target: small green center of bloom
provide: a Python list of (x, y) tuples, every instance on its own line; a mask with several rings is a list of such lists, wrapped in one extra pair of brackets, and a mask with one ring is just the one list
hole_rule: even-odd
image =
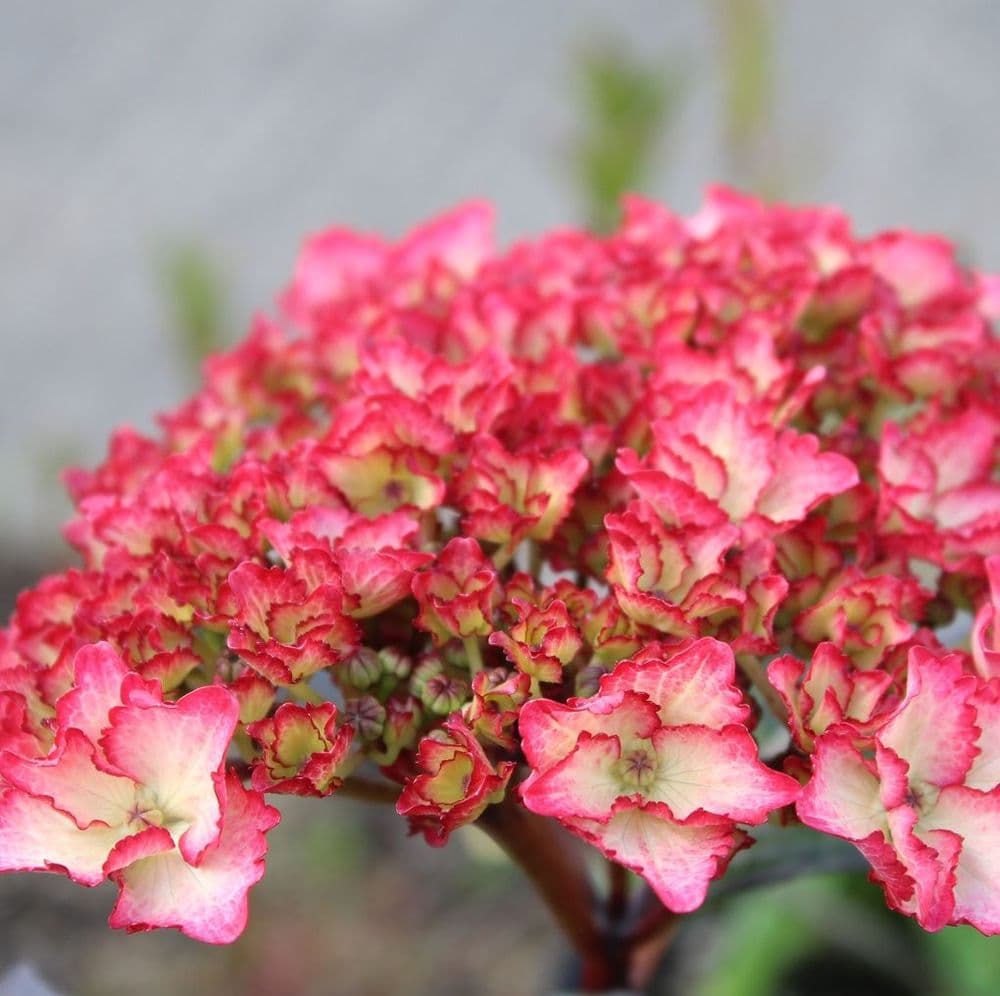
[(628, 749), (624, 751), (617, 765), (617, 773), (622, 784), (632, 789), (646, 790), (651, 786), (655, 777), (658, 763), (655, 753), (649, 748), (640, 745)]
[(163, 827), (167, 821), (162, 810), (138, 800), (129, 814), (129, 824), (139, 824), (138, 830), (150, 826)]
[(149, 809), (137, 815), (142, 820), (151, 826), (163, 826), (165, 821), (162, 811), (158, 809)]
[(905, 803), (915, 809), (922, 816), (927, 815), (935, 806), (941, 790), (937, 787), (930, 783), (918, 781), (910, 781), (905, 799)]

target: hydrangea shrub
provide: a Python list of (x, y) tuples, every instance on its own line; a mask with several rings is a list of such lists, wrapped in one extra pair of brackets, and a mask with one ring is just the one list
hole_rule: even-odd
[[(119, 429), (102, 466), (65, 475), (77, 511), (64, 531), (82, 563), (22, 594), (0, 641), (0, 869), (57, 871), (88, 887), (110, 878), (120, 889), (110, 924), (133, 931), (171, 926), (198, 940), (225, 944), (240, 935), (277, 813), (265, 796), (353, 794), (388, 801), (433, 846), (477, 820), (526, 868), (591, 967), (591, 986), (621, 981), (628, 969), (608, 967), (608, 926), (569, 834), (644, 882), (626, 945), (664, 933), (672, 915), (694, 911), (760, 823), (801, 824), (854, 843), (891, 906), (932, 930), (957, 922), (1000, 933), (1000, 349), (992, 325), (1000, 316), (1000, 279), (962, 269), (946, 241), (898, 230), (860, 239), (837, 210), (772, 206), (717, 188), (690, 219), (632, 197), (619, 230), (605, 239), (569, 229), (496, 253), (489, 206), (474, 202), (425, 225), (397, 244), (335, 228), (308, 239), (275, 318), (259, 317), (242, 345), (207, 361), (202, 391), (160, 420), (156, 437)], [(941, 628), (963, 613), (971, 619), (964, 646), (942, 645)], [(784, 745), (761, 757), (763, 720), (785, 730)]]

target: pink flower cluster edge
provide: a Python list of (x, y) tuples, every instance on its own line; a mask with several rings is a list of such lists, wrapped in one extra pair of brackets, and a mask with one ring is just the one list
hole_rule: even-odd
[[(171, 926), (207, 943), (232, 942), (246, 926), (248, 891), (263, 875), (267, 833), (279, 820), (265, 794), (380, 793), (435, 846), (494, 806), (520, 806), (559, 825), (642, 877), (670, 911), (694, 911), (759, 823), (802, 824), (855, 843), (892, 906), (932, 930), (957, 922), (1000, 933), (1000, 345), (1000, 279), (963, 269), (947, 241), (898, 230), (860, 239), (836, 209), (775, 206), (717, 187), (692, 218), (631, 197), (618, 232), (606, 238), (566, 229), (495, 252), (488, 204), (466, 204), (395, 243), (337, 228), (308, 239), (275, 317), (259, 317), (239, 347), (207, 360), (202, 390), (161, 420), (156, 438), (118, 429), (102, 466), (65, 475), (76, 510), (64, 533), (82, 562), (23, 593), (0, 640), (0, 870), (58, 871), (87, 886), (111, 879), (120, 892), (109, 922), (132, 931)], [(784, 744), (760, 756), (765, 711), (786, 728)]]

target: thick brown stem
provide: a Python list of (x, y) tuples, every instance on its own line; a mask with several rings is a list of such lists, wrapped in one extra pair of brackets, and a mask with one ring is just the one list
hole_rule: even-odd
[(528, 875), (583, 961), (582, 988), (586, 991), (602, 991), (620, 982), (609, 957), (608, 943), (595, 916), (595, 900), (580, 853), (575, 841), (553, 821), (530, 813), (509, 795), (504, 801), (487, 809), (478, 823)]
[(611, 925), (618, 925), (623, 919), (628, 909), (629, 889), (629, 872), (621, 865), (608, 858), (609, 892), (607, 903), (607, 916)]
[(477, 822), (526, 873), (561, 926), (582, 961), (582, 970), (579, 988), (584, 992), (601, 992), (628, 987), (642, 990), (647, 986), (680, 924), (680, 916), (666, 909), (647, 885), (638, 899), (638, 916), (629, 917), (626, 870), (617, 864), (610, 865), (611, 886), (606, 909), (598, 909), (577, 842), (555, 822), (530, 813), (509, 795), (504, 801), (487, 809)]
[(639, 917), (625, 939), (628, 985), (637, 990), (644, 992), (680, 925), (681, 916), (667, 909), (647, 886)]
[(635, 945), (643, 944), (652, 938), (663, 933), (668, 926), (676, 923), (680, 916), (667, 909), (651, 891), (647, 886), (642, 897), (640, 913), (628, 934), (628, 940), (630, 944)]
[(627, 958), (627, 982), (630, 987), (641, 992), (646, 991), (666, 952), (673, 940), (680, 923), (680, 918), (674, 914), (658, 922), (656, 930), (645, 935), (642, 940), (636, 939), (631, 941), (628, 947)]

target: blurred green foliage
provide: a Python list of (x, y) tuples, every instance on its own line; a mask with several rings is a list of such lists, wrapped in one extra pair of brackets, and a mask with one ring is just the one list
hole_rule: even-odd
[[(608, 232), (617, 224), (621, 195), (630, 191), (641, 191), (656, 174), (658, 154), (694, 81), (694, 71), (671, 55), (658, 62), (645, 62), (620, 43), (609, 39), (577, 52), (573, 65), (582, 126), (571, 150), (572, 174), (584, 204), (587, 223), (595, 232)], [(774, 0), (712, 0), (714, 50), (698, 69), (717, 72), (720, 78), (722, 139), (732, 181), (766, 197), (780, 194), (785, 171), (777, 154), (774, 115), (776, 89), (775, 29), (778, 17)]]
[(994, 996), (1000, 988), (1000, 943), (994, 938), (985, 937), (970, 927), (955, 927), (945, 929), (935, 935), (925, 935), (925, 944), (944, 986), (940, 991), (950, 996)]
[(770, 0), (714, 0), (722, 90), (722, 114), (726, 151), (739, 182), (762, 194), (775, 194), (777, 164), (773, 155), (772, 126), (775, 92), (774, 9)]
[[(887, 910), (881, 890), (857, 873), (813, 876), (728, 898), (691, 919), (689, 947), (699, 950), (686, 992), (694, 996), (835, 996), (872, 993), (891, 996), (994, 996), (1000, 981), (1000, 944), (968, 927), (947, 928), (935, 934), (927, 934), (913, 921)], [(665, 973), (663, 993), (674, 993)]]
[(194, 243), (182, 243), (162, 251), (158, 266), (161, 288), (170, 313), (175, 351), (186, 377), (193, 383), (198, 380), (202, 360), (209, 354), (222, 348), (226, 341), (226, 297), (224, 280), (216, 263), (205, 249)]
[(667, 65), (644, 65), (617, 43), (606, 42), (581, 52), (576, 63), (577, 88), (582, 109), (583, 126), (572, 151), (572, 163), (577, 184), (583, 198), (589, 227), (598, 232), (610, 231), (617, 223), (621, 194), (640, 190), (648, 180), (654, 167), (657, 148), (671, 126), (682, 101), (684, 75), (680, 69)]

